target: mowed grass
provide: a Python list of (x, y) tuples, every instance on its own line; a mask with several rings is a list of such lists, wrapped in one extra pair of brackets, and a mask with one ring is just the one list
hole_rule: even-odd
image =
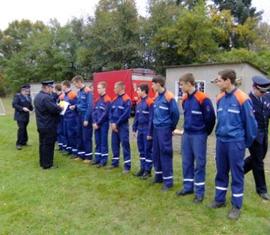
[[(207, 208), (213, 197), (215, 168), (213, 152), (208, 156), (206, 197), (202, 205), (193, 205), (193, 195), (180, 198), (175, 197), (175, 193), (182, 185), (180, 157), (179, 151), (174, 152), (175, 187), (170, 192), (164, 193), (160, 191), (160, 185), (150, 186), (150, 181), (143, 181), (131, 175), (123, 175), (120, 169), (110, 171), (89, 166), (72, 160), (56, 151), (55, 156), (55, 163), (60, 168), (44, 171), (39, 168), (38, 159), (38, 137), (33, 115), (29, 127), (29, 142), (31, 146), (19, 151), (15, 150), (16, 129), (16, 123), (12, 118), (13, 112), (10, 106), (11, 99), (3, 99), (9, 114), (0, 117), (0, 234), (91, 234), (239, 234), (270, 234), (270, 203), (262, 200), (255, 194), (253, 179), (250, 173), (246, 178), (244, 204), (241, 217), (238, 221), (229, 221), (226, 216), (230, 208), (230, 191), (227, 196), (228, 200), (227, 207), (215, 210)], [(137, 150), (134, 140), (132, 140), (132, 172), (136, 172), (138, 168), (138, 157)], [(176, 136), (176, 142), (179, 150), (180, 138)], [(209, 141), (210, 148), (214, 148), (213, 141)], [(265, 175), (270, 183), (269, 171)]]

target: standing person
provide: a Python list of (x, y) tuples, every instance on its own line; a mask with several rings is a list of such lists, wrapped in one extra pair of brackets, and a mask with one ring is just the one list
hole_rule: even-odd
[(17, 134), (16, 149), (21, 150), (23, 146), (27, 145), (28, 138), (27, 127), (27, 126), (29, 122), (30, 111), (34, 110), (33, 109), (32, 102), (30, 94), (30, 84), (26, 84), (21, 86), (20, 93), (17, 93), (14, 97), (12, 104), (13, 108), (15, 109), (14, 118), (17, 122), (18, 128)]
[(245, 148), (251, 145), (256, 136), (257, 128), (257, 124), (253, 113), (251, 100), (249, 98), (243, 91), (235, 87), (236, 75), (234, 70), (227, 69), (219, 72), (216, 84), (221, 91), (217, 98), (217, 104), (216, 149), (216, 165), (217, 171), (215, 181), (215, 198), (209, 207), (214, 208), (219, 208), (225, 206), (226, 198), (226, 193), (228, 189), (229, 177), (229, 171), (231, 171), (231, 176), (232, 180), (231, 184), (232, 196), (231, 200), (232, 208), (227, 217), (234, 220), (239, 218), (240, 214), (240, 209), (242, 208), (244, 188), (244, 162)]
[(104, 82), (99, 82), (97, 86), (97, 91), (99, 95), (99, 99), (95, 102), (93, 114), (93, 128), (95, 131), (95, 141), (96, 145), (95, 154), (95, 161), (92, 162), (92, 165), (97, 165), (98, 168), (105, 166), (107, 164), (108, 156), (108, 141), (109, 119), (109, 115), (111, 103), (111, 99), (106, 93), (106, 85), (108, 85)]
[(75, 105), (71, 105), (69, 108), (74, 111), (75, 107), (78, 114), (78, 119), (77, 126), (78, 124), (77, 135), (77, 150), (78, 148), (77, 156), (74, 160), (80, 160), (80, 159), (84, 160), (84, 163), (90, 163), (92, 159), (92, 107), (93, 97), (92, 93), (89, 88), (84, 83), (82, 76), (78, 75), (72, 79), (72, 81), (76, 88), (80, 89), (79, 90), (77, 94), (77, 104)]
[(137, 89), (137, 93), (139, 97), (139, 100), (136, 106), (135, 116), (133, 125), (132, 129), (135, 136), (137, 131), (137, 144), (140, 156), (140, 169), (135, 175), (143, 178), (141, 179), (146, 179), (151, 176), (152, 162), (152, 137), (150, 132), (151, 130), (153, 111), (153, 100), (148, 96), (149, 88), (147, 84), (140, 84)]
[(253, 104), (254, 114), (257, 121), (258, 126), (258, 130), (256, 138), (252, 144), (249, 148), (250, 156), (245, 159), (244, 170), (245, 174), (252, 170), (255, 181), (256, 191), (261, 198), (265, 200), (270, 200), (270, 197), (267, 191), (264, 168), (264, 163), (263, 161), (266, 155), (268, 146), (268, 132), (270, 109), (270, 99), (269, 95), (265, 94), (270, 87), (270, 80), (264, 77), (260, 76), (255, 76), (252, 78), (253, 82), (253, 91), (249, 95), (250, 98)]
[[(195, 189), (195, 194), (194, 203), (200, 203), (203, 201), (205, 190), (205, 175), (207, 144), (207, 138), (211, 133), (215, 124), (215, 112), (211, 100), (202, 92), (195, 89), (195, 79), (192, 73), (187, 73), (182, 76), (179, 81), (179, 84), (185, 94), (182, 100), (182, 104), (184, 112), (184, 132), (182, 140), (182, 157), (183, 179), (183, 189), (176, 193), (178, 196), (191, 195)], [(195, 162), (195, 168), (193, 167)]]
[(64, 95), (63, 99), (68, 105), (64, 114), (63, 115), (63, 126), (64, 134), (66, 142), (66, 146), (65, 149), (67, 154), (72, 154), (72, 158), (73, 157), (77, 156), (78, 149), (77, 148), (77, 114), (76, 110), (69, 109), (71, 108), (69, 107), (77, 104), (77, 93), (71, 90), (71, 82), (66, 80), (62, 82), (62, 87)]
[(165, 88), (165, 79), (161, 76), (157, 76), (152, 79), (152, 87), (157, 94), (157, 96), (154, 102), (153, 119), (153, 162), (155, 170), (155, 178), (153, 183), (164, 183), (161, 191), (168, 191), (173, 185), (173, 154), (172, 137), (172, 133), (175, 129), (177, 125), (179, 118), (179, 113), (178, 106), (176, 102), (172, 93)]
[(53, 167), (54, 149), (57, 134), (57, 130), (58, 118), (61, 111), (62, 110), (55, 102), (52, 95), (54, 81), (42, 81), (42, 89), (36, 96), (34, 100), (35, 111), (36, 115), (37, 128), (39, 135), (39, 150), (40, 166), (44, 169), (49, 169)]
[(124, 163), (124, 168), (123, 173), (128, 174), (131, 168), (131, 157), (129, 137), (129, 120), (131, 109), (131, 101), (129, 96), (125, 92), (125, 84), (121, 81), (115, 83), (114, 87), (114, 91), (116, 96), (113, 100), (111, 105), (110, 116), (110, 120), (112, 132), (112, 153), (113, 151), (112, 165), (107, 169), (111, 169), (119, 167), (120, 143), (121, 143), (123, 151)]

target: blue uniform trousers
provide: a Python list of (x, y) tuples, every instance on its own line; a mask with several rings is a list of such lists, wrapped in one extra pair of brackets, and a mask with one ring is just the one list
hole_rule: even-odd
[(77, 150), (78, 148), (77, 156), (83, 159), (92, 160), (92, 124), (90, 121), (86, 127), (83, 125), (84, 119), (84, 114), (82, 113), (81, 112), (78, 116), (78, 121), (77, 126), (78, 124), (77, 133)]
[(112, 132), (112, 153), (113, 151), (112, 165), (116, 167), (119, 165), (120, 147), (120, 143), (121, 143), (123, 151), (124, 163), (124, 167), (126, 170), (130, 170), (131, 166), (131, 156), (130, 152), (129, 133), (129, 125), (127, 124), (123, 124), (118, 127), (118, 132)]
[(64, 119), (62, 115), (61, 114), (58, 121), (57, 130), (57, 142), (60, 150), (65, 150), (66, 146), (66, 141), (64, 131)]
[(155, 181), (157, 182), (161, 182), (163, 181), (165, 186), (170, 187), (174, 186), (173, 185), (173, 157), (172, 136), (172, 132), (170, 128), (168, 127), (154, 127), (153, 134), (153, 162), (155, 170)]
[(147, 140), (148, 131), (146, 130), (138, 130), (137, 137), (137, 144), (140, 156), (140, 169), (144, 171), (151, 171), (152, 167), (152, 145), (153, 141), (151, 140)]
[(184, 192), (192, 192), (195, 188), (195, 194), (200, 197), (204, 197), (205, 187), (205, 176), (206, 156), (207, 138), (207, 134), (192, 134), (184, 133), (182, 140), (182, 160), (183, 180)]
[(64, 118), (64, 129), (67, 146), (66, 149), (67, 152), (74, 155), (77, 155), (78, 150), (77, 147), (77, 123), (76, 118)]
[(95, 141), (96, 145), (95, 152), (95, 160), (97, 164), (103, 165), (103, 166), (107, 164), (108, 156), (108, 138), (109, 122), (105, 122), (96, 130), (95, 131)]
[(217, 171), (215, 180), (216, 190), (215, 200), (218, 202), (226, 202), (226, 193), (228, 189), (229, 177), (229, 172), (231, 169), (231, 176), (232, 180), (231, 185), (232, 195), (231, 202), (233, 206), (239, 209), (242, 207), (244, 187), (244, 167), (245, 141), (223, 142), (219, 139), (217, 139), (216, 148), (216, 163)]

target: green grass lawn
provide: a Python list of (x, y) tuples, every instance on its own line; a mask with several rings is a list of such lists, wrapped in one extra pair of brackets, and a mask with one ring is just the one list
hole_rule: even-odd
[[(229, 221), (226, 216), (230, 208), (230, 191), (228, 195), (228, 207), (215, 210), (207, 208), (213, 197), (215, 168), (213, 155), (208, 157), (207, 174), (207, 188), (206, 197), (202, 205), (196, 205), (192, 203), (193, 195), (180, 198), (175, 197), (175, 193), (182, 185), (181, 179), (180, 156), (179, 152), (175, 152), (174, 157), (175, 187), (169, 192), (163, 194), (160, 190), (160, 185), (150, 186), (149, 181), (142, 181), (131, 175), (122, 175), (121, 169), (110, 171), (85, 165), (81, 162), (75, 162), (57, 152), (55, 154), (55, 162), (60, 168), (46, 171), (40, 169), (38, 163), (38, 143), (35, 122), (33, 116), (29, 126), (30, 146), (20, 151), (15, 150), (16, 124), (12, 117), (12, 111), (9, 107), (11, 99), (3, 99), (8, 112), (6, 116), (0, 117), (0, 234), (80, 234), (209, 234), (270, 234), (270, 202), (263, 201), (255, 194), (253, 178), (250, 173), (246, 178), (244, 204), (239, 221)], [(134, 141), (132, 141), (132, 171), (136, 172), (138, 168), (138, 156)], [(268, 171), (266, 175), (268, 182), (270, 182), (270, 175)]]

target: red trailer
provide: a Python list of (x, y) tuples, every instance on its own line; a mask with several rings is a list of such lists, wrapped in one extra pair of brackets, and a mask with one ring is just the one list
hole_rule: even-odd
[(125, 83), (126, 89), (126, 94), (131, 98), (133, 109), (134, 111), (134, 108), (138, 99), (138, 96), (136, 91), (138, 85), (143, 83), (149, 85), (149, 95), (150, 97), (154, 97), (154, 92), (151, 86), (151, 81), (155, 74), (153, 70), (137, 68), (135, 69), (118, 70), (112, 71), (100, 72), (94, 73), (93, 78), (94, 97), (95, 101), (98, 97), (97, 90), (97, 84), (102, 81), (105, 81), (107, 84), (107, 90), (106, 88), (107, 93), (112, 99), (115, 97), (114, 88), (114, 84), (119, 81), (123, 81)]

